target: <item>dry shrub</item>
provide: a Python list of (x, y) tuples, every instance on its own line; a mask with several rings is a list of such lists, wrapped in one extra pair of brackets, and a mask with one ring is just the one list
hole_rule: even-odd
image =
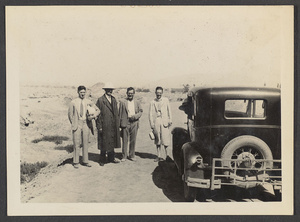
[(64, 99), (64, 104), (67, 106), (69, 106), (71, 101), (72, 101), (72, 96), (68, 95), (69, 96), (65, 96)]
[(32, 180), (39, 172), (40, 170), (48, 165), (48, 163), (44, 161), (40, 162), (32, 163), (25, 163), (27, 162), (21, 163), (20, 168), (20, 177), (21, 183), (28, 182)]
[(146, 88), (138, 88), (137, 87), (136, 92), (143, 92), (147, 93), (150, 92), (150, 89)]

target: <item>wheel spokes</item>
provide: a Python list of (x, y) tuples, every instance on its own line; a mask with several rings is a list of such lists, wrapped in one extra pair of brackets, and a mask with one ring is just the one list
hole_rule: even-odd
[(259, 160), (264, 159), (262, 153), (254, 147), (246, 146), (245, 147), (241, 147), (235, 150), (232, 155), (231, 158), (237, 160), (235, 161), (231, 161), (230, 165), (231, 165), (232, 168), (235, 168), (235, 163), (236, 165), (238, 174), (242, 174), (241, 176), (247, 172), (248, 170), (238, 170), (238, 168), (249, 168), (249, 170), (256, 168), (257, 169), (259, 169), (263, 167), (264, 163), (260, 161), (256, 161)]

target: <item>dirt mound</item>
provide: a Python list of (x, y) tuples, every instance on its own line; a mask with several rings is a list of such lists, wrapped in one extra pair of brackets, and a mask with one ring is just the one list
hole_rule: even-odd
[(103, 89), (101, 88), (103, 88), (105, 84), (101, 82), (99, 82), (95, 84), (91, 87), (89, 88), (93, 91), (99, 91)]
[(101, 96), (104, 92), (103, 88), (105, 84), (101, 82), (99, 82), (93, 85), (94, 86), (89, 87), (90, 92), (90, 96), (94, 98), (97, 98)]

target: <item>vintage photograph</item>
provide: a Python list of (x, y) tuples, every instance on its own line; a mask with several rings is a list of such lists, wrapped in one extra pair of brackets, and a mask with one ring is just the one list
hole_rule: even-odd
[(6, 6), (6, 52), (8, 113), (7, 119), (8, 201), (8, 215), (69, 215), (202, 214), (293, 214), (293, 98), (294, 18), (292, 6)]

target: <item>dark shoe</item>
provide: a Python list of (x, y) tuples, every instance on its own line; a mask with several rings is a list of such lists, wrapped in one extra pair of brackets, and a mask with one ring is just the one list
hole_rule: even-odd
[(111, 163), (120, 163), (120, 160), (116, 159), (115, 159), (111, 161), (109, 162)]
[(86, 167), (90, 167), (92, 166), (88, 163), (83, 163), (82, 165)]
[(135, 157), (131, 158), (127, 158), (130, 160), (134, 162), (136, 162), (137, 161)]
[(100, 167), (101, 166), (104, 166), (104, 162), (99, 162)]
[(104, 156), (100, 155), (99, 162), (105, 163), (107, 160), (106, 161), (106, 156)]
[(80, 168), (79, 167), (79, 165), (80, 164), (77, 163), (73, 164), (73, 167), (76, 169)]

